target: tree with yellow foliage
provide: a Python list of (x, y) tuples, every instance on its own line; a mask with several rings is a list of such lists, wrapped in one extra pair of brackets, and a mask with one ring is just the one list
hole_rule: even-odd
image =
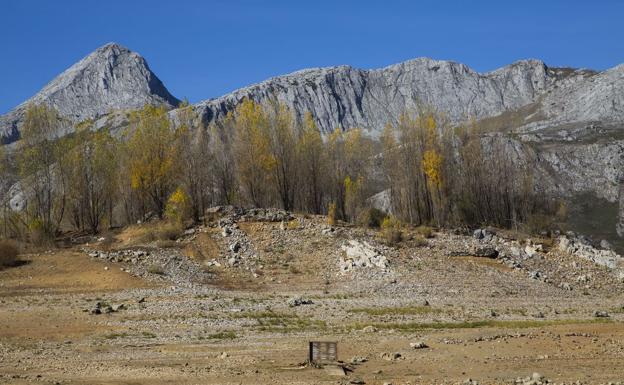
[(234, 146), (238, 178), (248, 201), (256, 207), (265, 207), (268, 202), (268, 172), (274, 165), (274, 160), (269, 153), (268, 121), (264, 107), (246, 98), (236, 110), (235, 117), (236, 121), (235, 128), (236, 129)]
[[(329, 135), (326, 145), (328, 161), (328, 167), (331, 171), (329, 179), (331, 200), (336, 203), (338, 212), (341, 218), (347, 220), (355, 220), (359, 211), (365, 204), (365, 197), (369, 192), (367, 186), (367, 181), (371, 167), (372, 151), (371, 141), (363, 135), (360, 129), (354, 129), (344, 132), (338, 128)], [(349, 200), (347, 208), (347, 186), (351, 187), (349, 194)]]
[(36, 223), (37, 232), (44, 237), (51, 237), (56, 233), (64, 216), (65, 210), (65, 179), (59, 168), (66, 153), (65, 142), (57, 140), (59, 136), (63, 123), (56, 110), (44, 104), (38, 105), (32, 104), (27, 107), (21, 134), (21, 140), (19, 144), (18, 161), (22, 187), (25, 191), (28, 201), (26, 212), (29, 222)]
[(188, 102), (184, 101), (178, 107), (176, 113), (175, 148), (177, 164), (175, 165), (178, 183), (183, 189), (188, 198), (189, 209), (193, 220), (197, 222), (207, 206), (213, 202), (212, 196), (213, 170), (213, 159), (209, 133), (199, 121), (197, 114)]
[(223, 120), (217, 123), (213, 123), (209, 128), (209, 146), (210, 150), (208, 153), (210, 157), (212, 176), (214, 183), (214, 188), (215, 194), (214, 201), (219, 204), (232, 204), (237, 200), (238, 194), (238, 190), (236, 166), (236, 158), (234, 148), (236, 131), (234, 115), (230, 112)]
[(297, 151), (301, 167), (300, 168), (301, 179), (303, 182), (301, 187), (302, 201), (302, 206), (308, 210), (316, 214), (320, 214), (323, 208), (324, 190), (324, 178), (326, 170), (326, 158), (324, 148), (323, 139), (311, 113), (307, 111), (304, 116), (304, 120), (301, 135), (297, 144)]
[(179, 187), (170, 195), (168, 199), (165, 210), (165, 217), (172, 222), (177, 226), (181, 227), (186, 219), (188, 218), (190, 207), (191, 202), (188, 196), (185, 192), (183, 188)]
[(91, 120), (79, 124), (72, 140), (72, 148), (66, 159), (66, 166), (69, 171), (68, 175), (69, 189), (68, 195), (71, 218), (75, 228), (82, 230), (86, 228), (95, 234), (99, 229), (103, 218), (108, 212), (108, 224), (112, 225), (112, 214), (113, 202), (117, 195), (117, 187), (116, 180), (118, 176), (118, 143), (106, 128), (93, 132)]
[(163, 217), (166, 200), (173, 189), (175, 178), (176, 151), (173, 145), (175, 137), (165, 108), (148, 105), (131, 115), (131, 133), (128, 142), (128, 165), (131, 188), (136, 191), (141, 199), (144, 213), (149, 209), (154, 210), (159, 217)]

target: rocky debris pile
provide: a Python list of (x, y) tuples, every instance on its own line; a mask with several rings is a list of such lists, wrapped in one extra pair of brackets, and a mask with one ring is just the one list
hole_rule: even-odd
[[(221, 230), (221, 238), (225, 240), (227, 250), (219, 255), (224, 259), (227, 266), (234, 267), (242, 267), (248, 270), (252, 270), (256, 268), (258, 256), (252, 241), (245, 232), (239, 228), (238, 222), (280, 222), (285, 223), (294, 219), (294, 216), (289, 212), (284, 210), (273, 208), (254, 208), (248, 209), (232, 206), (216, 206), (206, 210), (206, 219), (212, 222), (212, 226), (218, 226)], [(222, 266), (217, 260), (213, 260), (206, 263), (212, 266)]]
[(585, 237), (577, 237), (572, 232), (558, 238), (558, 249), (562, 251), (590, 261), (598, 265), (604, 266), (612, 270), (616, 270), (616, 269), (624, 271), (624, 259), (609, 247), (608, 248), (598, 249), (593, 246)]
[(120, 270), (130, 273), (135, 276), (156, 280), (166, 279), (179, 286), (184, 286), (205, 283), (209, 281), (212, 277), (211, 273), (207, 272), (198, 264), (192, 260), (181, 254), (179, 250), (154, 248), (155, 249), (125, 249), (106, 252), (104, 251), (83, 249), (90, 257), (114, 263), (120, 263), (125, 264)]
[[(614, 274), (624, 281), (624, 259), (612, 250), (607, 243), (603, 243), (603, 249), (596, 248), (588, 238), (570, 233), (558, 237), (555, 247), (546, 247), (542, 244), (531, 239), (519, 240), (507, 239), (500, 235), (493, 229), (475, 229), (472, 237), (476, 242), (464, 244), (464, 250), (450, 253), (451, 256), (456, 256), (470, 255), (480, 257), (496, 258), (501, 263), (513, 269), (526, 272), (527, 276), (531, 279), (555, 285), (564, 290), (569, 291), (573, 289), (573, 284), (577, 283), (587, 289), (593, 286), (588, 284), (593, 274), (603, 274), (598, 267), (603, 266), (610, 270), (609, 275)], [(560, 268), (561, 263), (571, 263), (572, 268), (579, 272), (574, 276), (564, 274)], [(570, 261), (569, 256), (581, 258), (590, 262), (595, 267), (589, 265), (584, 266), (578, 261)]]
[[(245, 232), (240, 229), (232, 216), (219, 221), (219, 226), (221, 229), (221, 235), (225, 240), (227, 247), (226, 253), (221, 255), (226, 259), (227, 266), (238, 266), (247, 265), (257, 257), (253, 244)], [(214, 265), (219, 262), (213, 261)]]
[(263, 209), (265, 208), (257, 208), (245, 210), (244, 214), (240, 216), (240, 221), (265, 222), (287, 222), (293, 220), (294, 216), (289, 212), (281, 209), (271, 208)]
[(251, 208), (247, 209), (230, 205), (225, 206), (216, 206), (206, 209), (206, 218), (209, 220), (215, 220), (218, 218), (229, 221), (233, 223), (241, 221), (244, 222), (287, 222), (295, 218), (290, 212), (276, 208)]
[(478, 229), (473, 232), (473, 237), (476, 239), (486, 243), (492, 241), (496, 235), (495, 231), (491, 229), (483, 228), (485, 229)]
[(372, 246), (369, 242), (356, 240), (350, 240), (341, 247), (344, 252), (339, 261), (339, 269), (342, 274), (346, 273), (354, 269), (361, 268), (376, 268), (386, 272), (389, 264), (387, 258), (376, 248)]

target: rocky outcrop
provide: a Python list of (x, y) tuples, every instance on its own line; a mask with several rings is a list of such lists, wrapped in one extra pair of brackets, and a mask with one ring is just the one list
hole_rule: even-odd
[(163, 84), (149, 68), (144, 58), (126, 48), (114, 43), (110, 43), (98, 49), (68, 69), (49, 83), (37, 94), (7, 114), (0, 117), (0, 143), (9, 143), (18, 139), (26, 107), (30, 103), (44, 103), (56, 109), (70, 124), (90, 118), (96, 119), (114, 110), (136, 109), (146, 104), (164, 104), (169, 107), (176, 107), (180, 101), (169, 93)]
[(423, 106), (431, 106), (442, 112), (456, 123), (473, 117), (478, 119), (498, 115), (510, 109), (517, 109), (532, 102), (553, 85), (557, 78), (550, 74), (543, 62), (535, 60), (520, 61), (492, 72), (481, 74), (460, 63), (421, 58), (375, 70), (364, 70), (346, 66), (309, 69), (270, 79), (261, 83), (237, 90), (225, 96), (200, 102), (196, 106), (205, 122), (215, 121), (234, 109), (245, 97), (262, 103), (276, 100), (288, 106), (300, 117), (307, 111), (312, 112), (321, 131), (328, 132), (337, 127), (345, 129), (357, 127), (367, 130), (371, 136), (378, 136), (385, 125), (406, 111), (416, 111)]

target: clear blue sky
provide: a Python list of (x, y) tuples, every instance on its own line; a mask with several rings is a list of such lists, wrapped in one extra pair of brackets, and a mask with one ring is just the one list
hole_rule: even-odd
[(1, 0), (0, 8), (0, 113), (7, 111), (31, 96), (62, 71), (101, 45), (114, 41), (142, 54), (155, 72), (175, 96), (194, 102), (216, 96), (269, 77), (308, 67), (348, 64), (363, 68), (376, 68), (420, 56), (460, 61), (479, 71), (488, 71), (522, 58), (540, 58), (550, 65), (605, 69), (624, 62), (624, 1), (609, 0), (579, 1), (432, 1), (323, 1), (232, 1), (55, 0)]

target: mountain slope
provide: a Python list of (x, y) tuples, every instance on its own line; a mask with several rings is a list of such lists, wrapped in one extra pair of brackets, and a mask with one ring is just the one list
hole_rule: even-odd
[(431, 106), (446, 114), (454, 122), (472, 118), (481, 118), (498, 115), (507, 110), (518, 108), (532, 102), (555, 82), (542, 61), (532, 60), (521, 61), (489, 73), (479, 74), (463, 64), (447, 61), (438, 61), (426, 58), (421, 58), (375, 70), (361, 70), (346, 66), (310, 69), (270, 79), (261, 83), (237, 90), (225, 96), (200, 102), (196, 105), (206, 123), (218, 119), (236, 106), (245, 97), (261, 102), (275, 99), (289, 106), (301, 117), (308, 110), (314, 115), (321, 130), (327, 132), (337, 127), (347, 128), (358, 127), (368, 130), (372, 136), (377, 136), (388, 121), (394, 120), (404, 111), (416, 110), (419, 105)]
[(139, 108), (145, 104), (163, 104), (174, 108), (179, 102), (165, 87), (155, 74), (150, 70), (144, 58), (126, 48), (114, 43), (109, 43), (98, 49), (68, 69), (49, 83), (37, 94), (7, 114), (0, 117), (0, 139), (4, 144), (18, 140), (20, 128), (26, 107), (30, 103), (45, 103), (57, 109), (61, 115), (71, 121), (76, 122), (89, 118), (96, 118), (108, 113), (112, 110)]

